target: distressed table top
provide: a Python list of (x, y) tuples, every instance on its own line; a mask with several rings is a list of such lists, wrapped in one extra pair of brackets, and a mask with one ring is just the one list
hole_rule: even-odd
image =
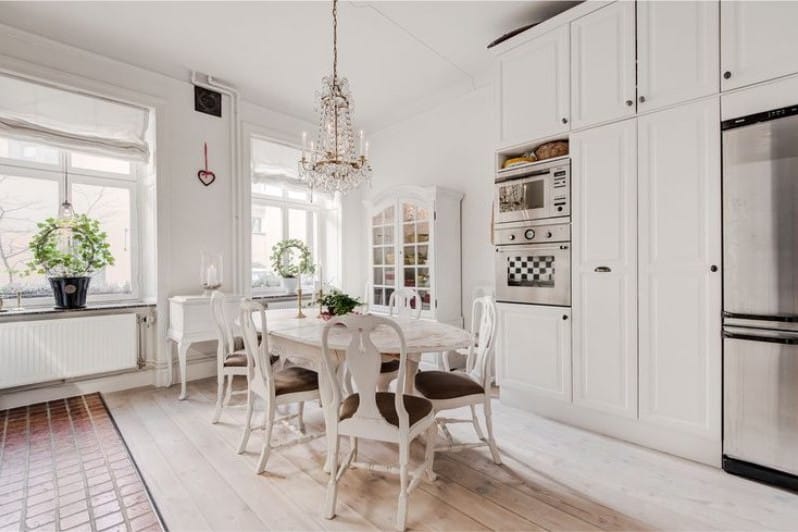
[[(438, 352), (468, 347), (470, 343), (470, 334), (463, 329), (434, 321), (393, 317), (392, 319), (399, 325), (405, 337), (408, 353)], [(318, 317), (315, 310), (305, 309), (306, 318), (297, 319), (295, 309), (266, 310), (267, 327), (270, 336), (321, 349), (322, 332), (326, 322)], [(397, 335), (388, 327), (379, 327), (372, 336), (372, 340), (380, 353), (399, 353), (399, 340)], [(335, 328), (330, 332), (329, 341), (330, 347), (337, 350), (345, 350), (351, 338), (350, 333), (344, 328)], [(260, 330), (259, 317), (257, 313), (254, 317), (256, 326)]]

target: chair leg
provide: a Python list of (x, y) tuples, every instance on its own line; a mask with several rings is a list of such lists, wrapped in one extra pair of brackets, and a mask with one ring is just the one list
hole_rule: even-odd
[(475, 431), (479, 440), (486, 441), (486, 439), (481, 429), (478, 419), (475, 405), (471, 404), (470, 408), (472, 416), (472, 423)]
[(274, 406), (271, 402), (267, 400), (266, 409), (264, 416), (264, 422), (263, 445), (256, 469), (256, 473), (260, 474), (266, 469), (266, 465), (271, 451), (271, 438), (275, 411)]
[(247, 395), (247, 410), (243, 434), (237, 450), (238, 455), (245, 452), (251, 431), (251, 426), (254, 407), (254, 401), (255, 399), (252, 392), (248, 390)]
[(225, 406), (229, 405), (232, 395), (232, 387), (234, 376), (232, 375), (228, 375), (227, 389), (224, 401), (224, 406)]
[(298, 410), (297, 427), (300, 433), (304, 435), (306, 431), (304, 420), (304, 401), (298, 403)]
[(352, 456), (352, 461), (356, 461), (357, 460), (358, 450), (358, 439), (355, 437), (350, 437), (350, 443), (352, 451), (353, 451)]
[(221, 414), (223, 406), (224, 390), (224, 381), (225, 377), (224, 373), (220, 372), (217, 376), (217, 399), (215, 409), (212, 420), (212, 423), (217, 423), (220, 419)]
[(486, 395), (483, 410), (488, 436), (488, 444), (495, 464), (500, 465), (502, 462), (495, 440), (493, 432), (492, 418), (491, 401), (490, 397)]
[(331, 519), (335, 517), (335, 512), (337, 493), (338, 467), (339, 438), (337, 433), (332, 435), (333, 437), (327, 441), (332, 441), (332, 448), (328, 450), (328, 457), (330, 469), (325, 505), (325, 511), (324, 518)]
[(408, 473), (409, 451), (409, 442), (405, 441), (400, 441), (399, 446), (399, 462), (400, 490), (397, 508), (396, 523), (396, 530), (403, 532), (406, 528), (407, 511), (408, 495), (407, 491), (408, 487)]
[(426, 438), (425, 459), (425, 473), (428, 481), (432, 482), (436, 480), (437, 476), (433, 470), (434, 458), (436, 441), (438, 429), (436, 424), (433, 422), (427, 430)]

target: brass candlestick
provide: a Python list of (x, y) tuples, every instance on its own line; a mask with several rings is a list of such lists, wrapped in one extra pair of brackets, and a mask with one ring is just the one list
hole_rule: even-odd
[(302, 298), (301, 277), (301, 273), (297, 277), (298, 281), (297, 296), (297, 319), (301, 319), (306, 317), (302, 311)]

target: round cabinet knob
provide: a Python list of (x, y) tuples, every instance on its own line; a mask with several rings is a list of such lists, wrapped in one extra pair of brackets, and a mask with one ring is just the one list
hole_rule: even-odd
[(713, 273), (718, 271), (718, 266), (716, 265), (711, 265), (710, 267), (710, 271), (713, 272)]
[(632, 101), (634, 100), (626, 100), (626, 102), (625, 102), (627, 106), (632, 106), (634, 102)]
[(639, 98), (639, 102), (642, 103), (644, 103), (646, 100), (645, 96), (640, 96)]
[(732, 73), (729, 71), (725, 71), (723, 74), (724, 79), (729, 79), (732, 77)]
[(508, 237), (508, 239), (512, 241), (516, 238), (514, 234), (510, 234)]
[(562, 318), (564, 320), (568, 320), (568, 316), (567, 315), (563, 315)]
[(567, 124), (568, 123), (568, 119), (566, 118), (562, 118), (562, 122), (563, 124)]
[(546, 237), (548, 238), (551, 238), (553, 235), (551, 231), (549, 231), (546, 233)]
[(533, 229), (529, 229), (525, 231), (524, 235), (527, 240), (532, 240), (535, 236), (535, 232)]

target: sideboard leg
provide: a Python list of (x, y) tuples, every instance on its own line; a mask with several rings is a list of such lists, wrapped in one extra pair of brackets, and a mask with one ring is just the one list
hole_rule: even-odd
[(185, 400), (187, 396), (187, 389), (186, 385), (187, 379), (187, 353), (190, 344), (187, 342), (178, 342), (178, 352), (180, 375), (180, 381), (181, 389), (179, 397), (180, 400)]

